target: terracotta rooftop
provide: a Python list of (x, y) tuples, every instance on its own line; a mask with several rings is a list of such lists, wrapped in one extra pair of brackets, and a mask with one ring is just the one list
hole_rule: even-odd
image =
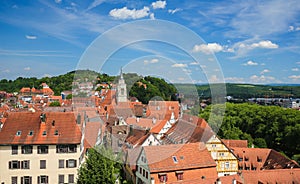
[(161, 172), (181, 170), (197, 168), (216, 167), (216, 164), (209, 153), (204, 144), (200, 143), (190, 143), (188, 144), (177, 144), (169, 145), (151, 146), (147, 146), (143, 147), (149, 168), (151, 173), (156, 172)]
[(230, 148), (233, 147), (240, 147), (247, 148), (248, 146), (248, 141), (246, 140), (230, 140), (222, 139), (222, 141), (226, 146)]
[(74, 113), (70, 112), (45, 112), (45, 122), (41, 122), (41, 112), (9, 112), (6, 122), (1, 130), (0, 135), (0, 145), (23, 144), (79, 144), (81, 139), (81, 132), (79, 128), (76, 123)]
[(193, 117), (190, 122), (183, 119), (179, 119), (166, 133), (162, 138), (164, 143), (168, 144), (183, 143), (190, 142), (188, 143), (201, 142), (206, 142), (213, 134), (212, 130), (211, 129), (208, 125), (205, 120), (201, 118), (197, 118), (196, 122)]
[(276, 169), (274, 170), (264, 170), (256, 172), (257, 171), (243, 171), (242, 174), (243, 179), (244, 177), (244, 182), (245, 184), (252, 183), (260, 183), (264, 184), (271, 183), (282, 183), (286, 184), (299, 183), (300, 179), (300, 169)]

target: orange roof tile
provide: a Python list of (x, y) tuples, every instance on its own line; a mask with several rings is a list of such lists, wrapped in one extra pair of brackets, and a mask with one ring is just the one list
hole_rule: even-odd
[[(4, 145), (17, 144), (79, 144), (81, 139), (81, 132), (76, 123), (74, 113), (70, 112), (45, 112), (46, 118), (46, 122), (42, 124), (40, 118), (41, 112), (10, 112), (4, 125), (0, 133), (0, 144)], [(20, 135), (16, 135), (18, 131), (20, 131)], [(58, 135), (54, 135), (56, 131), (58, 131)], [(29, 135), (30, 131), (33, 131), (31, 135)], [(45, 131), (46, 135), (42, 135)]]
[(247, 148), (248, 146), (248, 141), (246, 140), (230, 140), (222, 139), (222, 141), (226, 146), (230, 148), (231, 147), (242, 147)]
[[(190, 143), (188, 144), (177, 144), (169, 145), (151, 146), (147, 146), (143, 147), (149, 168), (151, 173), (156, 172), (161, 172), (181, 170), (199, 168), (216, 167), (216, 163), (215, 163), (207, 149), (204, 144), (200, 143)], [(177, 162), (174, 161), (175, 158)]]
[(248, 184), (249, 183), (298, 183), (300, 180), (300, 169), (273, 169), (275, 170), (271, 170), (251, 171), (244, 171), (242, 172), (242, 176), (244, 180), (244, 183)]

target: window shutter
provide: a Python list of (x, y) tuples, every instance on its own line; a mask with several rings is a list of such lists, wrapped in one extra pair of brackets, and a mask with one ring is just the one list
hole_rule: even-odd
[(66, 160), (66, 168), (69, 168), (68, 160)]
[(46, 183), (48, 184), (48, 176), (46, 176)]
[(28, 162), (28, 169), (30, 169), (30, 160), (26, 161)]
[(24, 163), (25, 162), (21, 161), (21, 169), (24, 169)]
[(32, 177), (30, 175), (29, 179), (29, 183), (31, 184), (32, 182)]
[(38, 184), (40, 184), (40, 176), (38, 176)]
[(21, 184), (25, 183), (24, 182), (23, 179), (24, 181), (24, 177), (21, 177)]
[(74, 167), (77, 167), (77, 160), (74, 160)]
[(9, 169), (13, 168), (12, 167), (12, 163), (13, 162), (9, 161)]
[(18, 164), (17, 168), (20, 169), (20, 161), (18, 161)]

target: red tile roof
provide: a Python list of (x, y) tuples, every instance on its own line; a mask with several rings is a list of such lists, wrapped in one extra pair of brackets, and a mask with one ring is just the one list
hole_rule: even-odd
[[(151, 173), (156, 172), (161, 172), (181, 170), (200, 168), (212, 167), (216, 167), (216, 163), (215, 163), (207, 149), (204, 144), (200, 143), (190, 143), (188, 144), (175, 144), (169, 145), (151, 146), (147, 146), (143, 147), (149, 168)], [(173, 157), (176, 157), (177, 163), (173, 161)]]
[(253, 171), (243, 171), (242, 174), (242, 178), (244, 179), (244, 183), (246, 184), (251, 183), (265, 183), (263, 184), (270, 183), (283, 183), (287, 184), (292, 183), (299, 183), (300, 179), (300, 169), (274, 169), (276, 170), (271, 170)]
[(248, 141), (246, 140), (232, 140), (222, 139), (222, 141), (226, 146), (230, 148), (231, 147), (242, 147), (247, 148), (248, 146)]
[[(74, 113), (70, 112), (45, 112), (46, 122), (42, 123), (40, 118), (41, 112), (10, 112), (4, 125), (0, 133), (0, 145), (21, 144), (79, 144), (81, 139), (81, 132), (79, 128), (76, 124)], [(21, 131), (19, 137), (17, 134), (18, 131)], [(29, 135), (30, 131), (33, 131), (31, 136)], [(58, 135), (54, 135), (56, 131), (58, 131)], [(45, 131), (46, 135), (42, 135)]]

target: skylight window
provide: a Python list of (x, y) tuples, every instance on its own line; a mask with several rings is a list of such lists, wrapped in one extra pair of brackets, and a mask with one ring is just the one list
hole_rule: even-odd
[(16, 135), (19, 136), (21, 135), (21, 131), (17, 131)]
[(31, 130), (28, 134), (28, 136), (32, 136), (33, 135), (33, 131)]
[(178, 163), (177, 157), (176, 156), (172, 156), (172, 158), (174, 162), (174, 163)]

